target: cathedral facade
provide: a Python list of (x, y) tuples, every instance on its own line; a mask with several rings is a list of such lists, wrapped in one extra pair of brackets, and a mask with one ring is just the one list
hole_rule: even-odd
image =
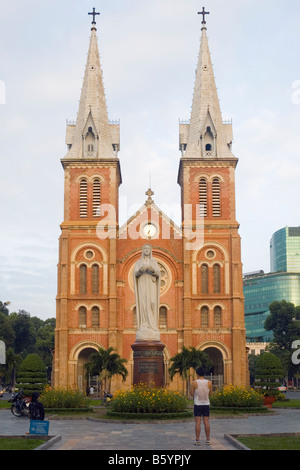
[(132, 271), (145, 243), (151, 243), (153, 256), (159, 264), (161, 274), (159, 317), (160, 338), (164, 346), (165, 386), (178, 387), (178, 382), (170, 382), (168, 371), (171, 358), (184, 347), (194, 347), (207, 353), (214, 364), (210, 372), (216, 384), (248, 385), (248, 379), (240, 241), (235, 211), (235, 169), (238, 161), (232, 152), (232, 125), (222, 119), (206, 33), (206, 24), (203, 20), (201, 41), (191, 115), (189, 122), (179, 122), (179, 145), (180, 157), (177, 182), (181, 189), (182, 222), (178, 227), (155, 203), (151, 187), (146, 193), (145, 201), (141, 201), (141, 207), (123, 226), (119, 226), (119, 188), (122, 182), (119, 154), (120, 144), (119, 122), (111, 122), (108, 117), (98, 47), (95, 22), (93, 22), (84, 79), (76, 122), (68, 122), (66, 133), (67, 153), (61, 161), (64, 172), (64, 216), (59, 244), (58, 282), (54, 371), (54, 386), (77, 387), (85, 391), (87, 380), (84, 366), (92, 353), (101, 348), (114, 348), (121, 357), (127, 359), (128, 376), (125, 385), (117, 377), (113, 383), (113, 389), (131, 385), (133, 378), (133, 353), (131, 347), (136, 337), (136, 310)]

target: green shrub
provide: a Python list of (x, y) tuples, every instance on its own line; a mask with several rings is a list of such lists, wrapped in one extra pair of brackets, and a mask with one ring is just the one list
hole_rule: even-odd
[(144, 384), (140, 384), (127, 391), (119, 391), (115, 393), (112, 402), (112, 411), (123, 413), (153, 413), (157, 414), (162, 413), (178, 413), (183, 412), (187, 409), (188, 400), (177, 392), (169, 391), (162, 388), (150, 387)]
[(242, 408), (254, 408), (262, 406), (263, 402), (262, 397), (260, 393), (252, 389), (240, 386), (235, 386), (231, 385), (229, 386), (225, 386), (222, 390), (214, 392), (210, 398), (210, 402), (213, 407), (219, 407)]
[(188, 410), (183, 412), (165, 413), (137, 413), (115, 412), (109, 409), (106, 411), (106, 416), (116, 419), (126, 419), (135, 420), (133, 419), (142, 420), (163, 420), (181, 419), (183, 420), (192, 418), (193, 414), (192, 410)]
[(74, 408), (72, 409), (81, 408), (87, 408), (89, 405), (89, 401), (87, 397), (83, 393), (76, 389), (66, 388), (68, 389), (59, 388), (53, 389), (49, 387), (44, 390), (40, 397), (40, 400), (46, 409), (67, 409)]
[(40, 356), (36, 354), (29, 354), (23, 361), (20, 366), (17, 379), (16, 387), (19, 389), (23, 389), (25, 395), (31, 396), (33, 392), (41, 393), (45, 387), (47, 383), (47, 379), (46, 368), (44, 363)]
[(255, 383), (256, 387), (259, 387), (262, 392), (266, 395), (275, 396), (279, 394), (277, 387), (279, 386), (279, 382), (283, 377), (283, 371), (281, 362), (279, 358), (275, 355), (267, 352), (268, 353), (264, 353), (258, 358), (256, 366)]

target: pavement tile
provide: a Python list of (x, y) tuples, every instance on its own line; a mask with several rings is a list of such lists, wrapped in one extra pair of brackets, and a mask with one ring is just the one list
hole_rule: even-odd
[[(224, 438), (224, 434), (243, 434), (279, 432), (300, 432), (300, 410), (285, 410), (281, 409), (269, 415), (252, 416), (237, 418), (211, 418), (211, 446), (206, 446), (203, 427), (201, 433), (201, 445), (197, 447), (193, 445), (194, 439), (194, 421), (165, 423), (161, 422), (153, 423), (128, 423), (106, 422), (94, 420), (78, 420), (50, 419), (49, 436), (61, 436), (60, 440), (53, 444), (48, 450), (99, 450), (116, 451), (120, 450), (133, 451), (144, 451), (167, 450), (179, 452), (194, 452), (206, 450), (237, 450), (234, 445)], [(15, 418), (9, 410), (0, 410), (0, 435), (23, 435), (29, 432), (29, 420), (25, 418)]]

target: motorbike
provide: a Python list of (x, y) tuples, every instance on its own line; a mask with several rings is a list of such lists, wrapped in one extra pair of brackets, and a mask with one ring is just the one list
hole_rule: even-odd
[(113, 397), (113, 395), (105, 391), (104, 392), (103, 398), (102, 400), (104, 405), (108, 405), (111, 400)]
[(8, 402), (12, 402), (11, 411), (14, 416), (19, 417), (23, 416), (30, 417), (29, 405), (30, 403), (30, 398), (26, 397), (25, 398), (22, 390), (20, 391), (12, 394), (12, 399)]

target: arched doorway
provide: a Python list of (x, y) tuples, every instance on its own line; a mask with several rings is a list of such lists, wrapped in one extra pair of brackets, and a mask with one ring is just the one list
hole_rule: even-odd
[(91, 354), (96, 352), (94, 348), (88, 347), (84, 349), (83, 349), (79, 352), (77, 366), (77, 384), (79, 389), (83, 392), (85, 392), (88, 386), (93, 386), (94, 388), (97, 387), (97, 381), (95, 378), (87, 376), (87, 372), (85, 366), (89, 361), (90, 356)]
[(210, 380), (211, 379), (213, 384), (213, 388), (220, 388), (223, 386), (224, 382), (224, 361), (222, 352), (218, 348), (214, 347), (208, 347), (202, 350), (209, 356), (209, 358), (213, 365), (209, 371), (207, 371), (207, 376), (210, 376)]
[(69, 372), (69, 376), (68, 384), (73, 387), (78, 388), (83, 392), (86, 392), (87, 386), (90, 385), (91, 378), (87, 376), (86, 371), (85, 365), (89, 362), (91, 354), (97, 352), (101, 348), (105, 347), (101, 344), (91, 340), (89, 341), (82, 341), (76, 344), (71, 350), (69, 354), (68, 368)]

